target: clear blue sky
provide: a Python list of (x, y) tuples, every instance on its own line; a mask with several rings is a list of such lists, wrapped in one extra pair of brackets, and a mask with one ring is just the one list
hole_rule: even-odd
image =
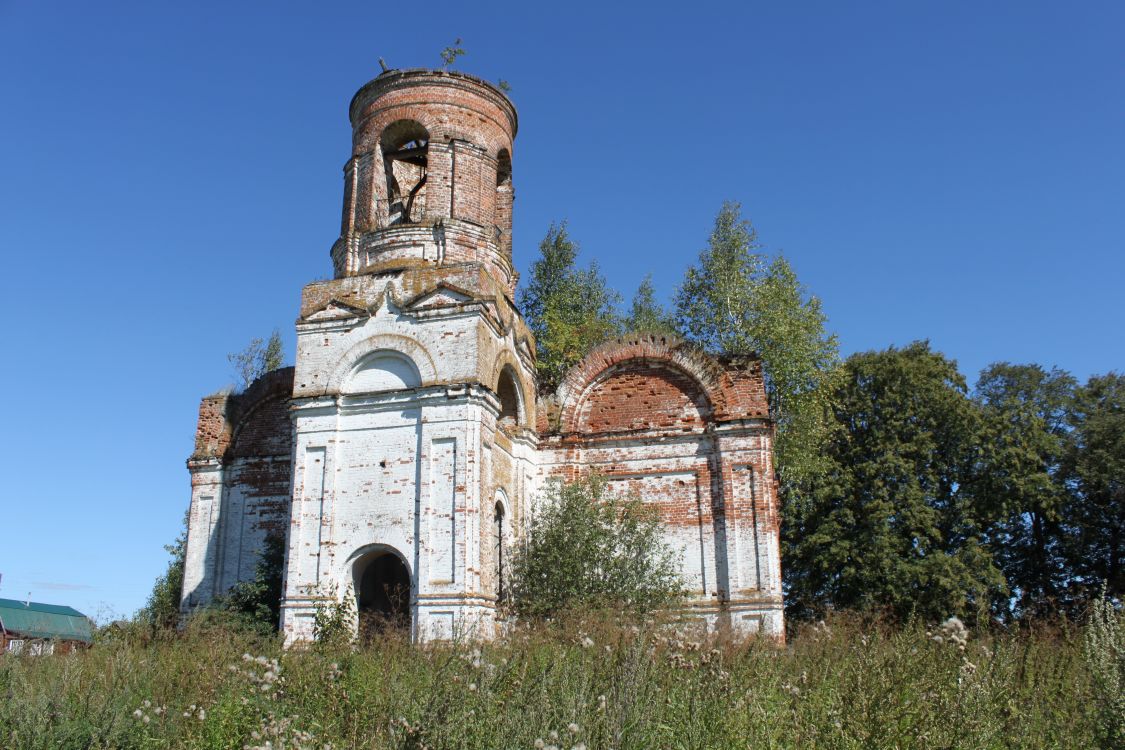
[(141, 605), (167, 558), (161, 546), (176, 537), (190, 495), (187, 469), (199, 398), (233, 380), (225, 355), (279, 327), (291, 358), (300, 287), (332, 273), (328, 251), (337, 234), (350, 132), (345, 108), (355, 90), (378, 72), (378, 56), (396, 68), (437, 65), (439, 50), (460, 35), (468, 52), (456, 68), (511, 83), (521, 127), (514, 154), (517, 265), (525, 272), (550, 221), (567, 217), (584, 259), (597, 258), (613, 286), (629, 297), (647, 271), (666, 300), (702, 246), (722, 200), (740, 200), (768, 250), (783, 250), (827, 313), (846, 353), (928, 338), (970, 378), (994, 359), (1060, 366), (1083, 378), (1124, 366), (1121, 287), (1125, 277), (1125, 6), (1120, 3), (636, 3), (528, 3), (35, 2), (0, 0), (0, 249), (3, 259), (5, 428), (0, 433), (0, 596), (70, 604), (92, 615), (129, 614)]

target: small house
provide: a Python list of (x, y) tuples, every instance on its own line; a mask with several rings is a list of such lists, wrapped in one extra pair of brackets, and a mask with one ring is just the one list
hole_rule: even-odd
[(84, 615), (71, 607), (0, 598), (0, 652), (37, 654), (66, 653), (78, 647), (91, 644), (93, 639), (92, 622)]

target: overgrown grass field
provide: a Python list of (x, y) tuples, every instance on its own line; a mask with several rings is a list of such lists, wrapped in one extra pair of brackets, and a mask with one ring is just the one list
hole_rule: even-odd
[(1081, 629), (1045, 628), (963, 638), (920, 626), (888, 627), (841, 616), (825, 625), (804, 628), (783, 647), (761, 639), (736, 644), (695, 636), (661, 624), (624, 625), (603, 619), (519, 631), (496, 643), (414, 646), (394, 637), (358, 650), (343, 646), (284, 652), (277, 641), (213, 625), (155, 638), (127, 630), (104, 634), (92, 649), (66, 656), (0, 658), (0, 746), (7, 748), (533, 748), (1099, 748), (1099, 688), (1086, 663)]

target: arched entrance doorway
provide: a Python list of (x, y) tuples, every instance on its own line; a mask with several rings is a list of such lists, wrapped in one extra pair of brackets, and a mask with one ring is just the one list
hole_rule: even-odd
[(355, 567), (357, 583), (356, 587), (359, 635), (361, 642), (393, 632), (408, 632), (411, 623), (410, 612), (411, 586), (409, 570), (398, 556), (390, 552), (383, 551), (369, 554), (358, 560)]

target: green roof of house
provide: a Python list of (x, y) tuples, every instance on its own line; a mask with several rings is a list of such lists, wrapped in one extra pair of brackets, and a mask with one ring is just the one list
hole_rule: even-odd
[(86, 616), (71, 607), (13, 600), (0, 598), (0, 627), (11, 636), (34, 638), (43, 638), (78, 641), (91, 643), (93, 639), (92, 627)]

